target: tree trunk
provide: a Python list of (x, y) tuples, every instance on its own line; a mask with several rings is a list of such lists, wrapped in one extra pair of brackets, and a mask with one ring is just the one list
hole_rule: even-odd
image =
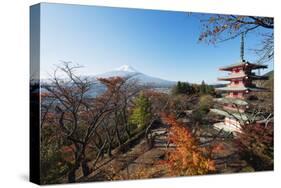
[(115, 131), (117, 138), (117, 140), (120, 147), (122, 143), (120, 134), (118, 128), (119, 121), (118, 117), (119, 119), (117, 112), (114, 113), (115, 117), (115, 121), (114, 119), (115, 123)]
[(112, 157), (112, 144), (114, 137), (114, 136), (113, 134), (111, 138), (110, 133), (110, 132), (107, 128), (106, 130), (108, 142), (108, 146), (107, 153), (109, 157)]
[(79, 162), (74, 162), (76, 163), (73, 167), (73, 169), (72, 167), (68, 174), (68, 181), (69, 183), (73, 183), (76, 182), (76, 171), (79, 167)]
[(88, 165), (88, 160), (84, 160), (82, 163), (82, 168), (83, 176), (85, 176), (85, 177), (89, 175), (90, 173), (90, 169)]
[(119, 146), (123, 145), (122, 144), (122, 142), (120, 134), (118, 129), (118, 125), (116, 123), (115, 128), (116, 134)]
[(125, 123), (125, 130), (129, 139), (131, 138), (131, 134), (129, 125), (127, 124), (129, 123)]
[(109, 157), (112, 157), (112, 144), (110, 143), (109, 142), (108, 147), (107, 153)]
[(127, 105), (126, 104), (123, 108), (123, 114), (122, 112), (123, 119), (125, 126), (125, 130), (127, 134), (128, 138), (131, 138), (131, 134), (130, 127), (128, 121), (126, 110), (127, 109)]
[(68, 174), (68, 182), (70, 183), (74, 183), (76, 180), (76, 175), (75, 174), (76, 170), (72, 169)]
[(93, 166), (94, 171), (96, 166), (96, 165), (98, 161), (101, 156), (102, 154), (103, 156), (103, 151), (105, 146), (107, 142), (108, 141), (105, 141), (101, 148), (99, 150), (95, 160), (94, 159)]

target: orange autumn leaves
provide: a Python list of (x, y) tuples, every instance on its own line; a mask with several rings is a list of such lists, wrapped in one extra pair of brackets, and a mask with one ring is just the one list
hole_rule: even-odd
[(173, 116), (166, 116), (166, 115), (162, 117), (166, 124), (170, 125), (169, 141), (176, 146), (175, 149), (168, 153), (167, 160), (164, 161), (168, 168), (169, 174), (172, 176), (200, 175), (205, 174), (212, 173), (215, 169), (215, 165), (214, 161), (208, 158), (205, 154), (206, 148), (199, 146), (196, 140), (192, 135), (188, 129), (184, 127), (181, 123), (177, 122)]

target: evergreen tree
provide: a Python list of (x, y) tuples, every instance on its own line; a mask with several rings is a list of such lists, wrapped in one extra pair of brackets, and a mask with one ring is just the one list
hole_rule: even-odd
[(204, 81), (205, 80), (203, 80), (200, 87), (200, 94), (206, 94), (207, 92), (207, 87)]
[(207, 85), (204, 80), (200, 83), (202, 84), (191, 84), (187, 82), (182, 82), (178, 81), (176, 87), (175, 85), (172, 92), (176, 95), (181, 94), (193, 95), (191, 94), (199, 94), (203, 95), (208, 94), (214, 95), (215, 93), (214, 87), (210, 85)]
[(151, 119), (152, 115), (151, 110), (151, 103), (148, 98), (142, 92), (135, 100), (135, 106), (133, 110), (132, 114), (130, 118), (131, 123), (132, 123), (138, 126), (138, 128), (142, 128), (146, 127)]
[(182, 82), (178, 81), (176, 86), (174, 87), (173, 92), (175, 94), (191, 94), (192, 90), (192, 89), (191, 85), (187, 82)]
[(182, 90), (182, 84), (179, 80), (176, 87), (176, 94), (180, 94)]

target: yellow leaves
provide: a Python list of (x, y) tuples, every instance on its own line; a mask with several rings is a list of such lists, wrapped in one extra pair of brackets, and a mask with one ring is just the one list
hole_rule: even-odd
[(176, 121), (176, 119), (172, 116), (164, 116), (163, 119), (167, 124), (171, 126), (170, 131), (170, 136), (169, 134), (170, 141), (176, 145), (176, 148), (169, 153), (168, 158), (165, 162), (168, 167), (170, 175), (175, 176), (194, 175), (207, 174), (215, 170), (215, 165), (214, 161), (204, 156), (203, 151), (207, 149), (198, 146), (196, 139), (192, 135), (188, 129), (182, 124)]
[(193, 164), (196, 165), (198, 165), (200, 161), (200, 158), (199, 153), (195, 152), (193, 152), (192, 155)]
[(207, 168), (211, 171), (215, 171), (216, 170), (215, 166), (215, 162), (212, 160), (208, 159), (206, 163)]

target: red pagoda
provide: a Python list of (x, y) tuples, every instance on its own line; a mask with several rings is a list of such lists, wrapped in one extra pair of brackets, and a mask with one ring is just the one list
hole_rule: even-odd
[(222, 67), (218, 70), (224, 71), (228, 71), (230, 73), (225, 77), (217, 79), (223, 81), (229, 81), (226, 87), (218, 88), (215, 90), (225, 92), (225, 94), (223, 98), (214, 99), (219, 103), (222, 104), (222, 109), (211, 109), (211, 111), (216, 113), (225, 117), (223, 122), (221, 122), (214, 124), (214, 127), (218, 129), (223, 129), (224, 131), (235, 132), (239, 131), (240, 125), (246, 122), (249, 116), (245, 113), (249, 107), (248, 103), (246, 100), (248, 96), (254, 92), (265, 91), (265, 89), (256, 86), (252, 81), (261, 80), (269, 79), (265, 76), (261, 76), (257, 75), (252, 71), (263, 68), (267, 68), (267, 66), (259, 64), (254, 64), (244, 60), (244, 34), (241, 35), (241, 58), (239, 62), (228, 66)]

